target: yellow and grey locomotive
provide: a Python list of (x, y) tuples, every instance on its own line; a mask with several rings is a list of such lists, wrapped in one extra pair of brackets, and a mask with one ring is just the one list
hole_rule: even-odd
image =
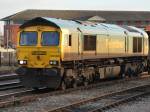
[(91, 83), (97, 80), (113, 77), (123, 77), (127, 75), (129, 76), (133, 76), (147, 70), (148, 39), (148, 35), (142, 30), (131, 26), (121, 26), (109, 24), (101, 23), (95, 23), (79, 21), (66, 20), (51, 18), (39, 17), (34, 19), (27, 22), (20, 26), (20, 30), (18, 34), (17, 55), (18, 63), (20, 66), (17, 72), (20, 76), (20, 80), (25, 87), (30, 87), (34, 88), (47, 87), (54, 88), (63, 87), (75, 87), (79, 84), (86, 84)]

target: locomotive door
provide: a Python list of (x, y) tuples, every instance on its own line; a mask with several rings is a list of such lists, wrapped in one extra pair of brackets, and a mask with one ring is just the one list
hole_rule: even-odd
[(129, 37), (127, 33), (125, 32), (124, 31), (125, 37), (125, 53), (128, 53), (129, 49), (128, 40)]
[(82, 45), (83, 38), (83, 34), (80, 28), (77, 28), (78, 32), (78, 58), (80, 61), (83, 57), (83, 43)]

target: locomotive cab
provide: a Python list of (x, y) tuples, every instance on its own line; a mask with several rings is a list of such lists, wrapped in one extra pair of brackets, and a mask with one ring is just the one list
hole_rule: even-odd
[[(36, 27), (32, 27), (27, 29), (29, 30), (24, 30), (19, 33), (17, 52), (18, 56), (18, 64), (25, 67), (27, 66), (31, 68), (50, 68), (56, 66), (58, 66), (60, 61), (60, 32), (56, 30), (50, 30), (49, 26), (48, 28), (45, 28), (49, 30), (40, 30), (43, 28), (38, 26)], [(31, 30), (34, 29), (36, 30)], [(48, 60), (50, 61), (47, 61)]]
[(36, 26), (29, 26), (22, 28), (18, 34), (17, 53), (17, 57), (19, 66), (20, 66), (18, 70), (16, 71), (19, 75), (22, 83), (25, 87), (30, 87), (35, 88), (46, 87), (55, 88), (59, 87), (59, 86), (61, 82), (60, 69), (59, 71), (60, 61), (61, 32), (58, 28), (49, 26), (44, 26), (36, 24), (38, 25)]

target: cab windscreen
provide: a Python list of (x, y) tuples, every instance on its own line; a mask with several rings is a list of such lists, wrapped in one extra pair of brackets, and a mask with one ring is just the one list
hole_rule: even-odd
[(37, 45), (38, 36), (37, 32), (21, 32), (20, 37), (20, 45), (23, 46), (33, 46)]

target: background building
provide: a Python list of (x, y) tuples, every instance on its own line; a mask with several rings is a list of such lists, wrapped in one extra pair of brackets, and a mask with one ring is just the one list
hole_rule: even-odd
[(66, 19), (73, 20), (91, 21), (98, 22), (103, 22), (115, 24), (122, 25), (131, 25), (142, 28), (150, 24), (150, 13), (149, 11), (145, 12), (147, 11), (100, 11), (82, 10), (26, 10), (9, 16), (1, 19), (1, 21), (3, 21), (5, 22), (4, 29), (4, 46), (6, 47), (10, 47), (15, 48), (16, 46), (16, 40), (18, 29), (20, 25), (29, 20), (36, 17), (49, 17)]
[(3, 44), (4, 42), (4, 37), (1, 30), (0, 31), (0, 48), (4, 46)]

